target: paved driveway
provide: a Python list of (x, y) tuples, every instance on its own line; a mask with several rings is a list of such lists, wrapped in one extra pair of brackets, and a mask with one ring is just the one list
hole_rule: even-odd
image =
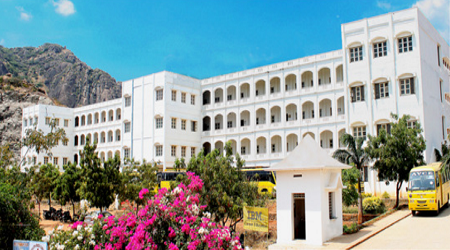
[(416, 216), (410, 216), (402, 220), (381, 232), (353, 249), (450, 249), (450, 207), (442, 210), (439, 216), (424, 212), (420, 213)]

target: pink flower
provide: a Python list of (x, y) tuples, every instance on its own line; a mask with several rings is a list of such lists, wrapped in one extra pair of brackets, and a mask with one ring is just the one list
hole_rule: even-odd
[(171, 243), (169, 245), (169, 250), (179, 250), (179, 249), (175, 244)]
[(149, 193), (149, 190), (146, 188), (142, 189), (139, 193), (139, 198), (142, 199), (143, 199), (145, 194)]
[(172, 238), (176, 236), (176, 234), (172, 227), (169, 227), (169, 236), (168, 234), (169, 238)]
[(78, 221), (76, 222), (73, 224), (72, 224), (71, 228), (73, 229), (77, 229), (78, 224), (79, 225), (82, 225), (84, 223), (82, 221)]
[(102, 216), (104, 215), (100, 214), (98, 215), (98, 219), (100, 219), (104, 217)]
[(182, 232), (186, 234), (189, 234), (190, 230), (190, 228), (189, 224), (184, 224), (182, 227)]

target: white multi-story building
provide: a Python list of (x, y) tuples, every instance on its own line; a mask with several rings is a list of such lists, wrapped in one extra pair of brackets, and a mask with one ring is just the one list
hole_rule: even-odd
[[(450, 108), (444, 97), (449, 90), (450, 63), (449, 56), (449, 46), (417, 8), (413, 8), (344, 24), (341, 27), (343, 49), (201, 80), (165, 71), (123, 82), (122, 87), (122, 98), (75, 109), (41, 105), (24, 109), (23, 133), (36, 119), (38, 128), (49, 130), (44, 121), (54, 117), (63, 121), (69, 140), (68, 146), (60, 145), (53, 150), (53, 162), (61, 166), (66, 160), (79, 161), (78, 153), (89, 137), (98, 143), (98, 150), (102, 160), (117, 154), (124, 158), (161, 162), (161, 168), (171, 168), (176, 158), (190, 158), (203, 148), (207, 153), (213, 149), (223, 150), (225, 143), (230, 142), (234, 153), (239, 153), (249, 166), (270, 166), (284, 158), (307, 133), (331, 153), (342, 145), (338, 139), (345, 132), (358, 136), (376, 135), (381, 127), (390, 131), (391, 113), (411, 116), (411, 126), (418, 122), (423, 126), (427, 148), (424, 154), (427, 162), (433, 161), (433, 148), (439, 148), (442, 141), (446, 139)], [(376, 192), (386, 188), (371, 171), (365, 171), (366, 189), (370, 192)], [(48, 157), (31, 152), (27, 155), (29, 164), (50, 161)]]

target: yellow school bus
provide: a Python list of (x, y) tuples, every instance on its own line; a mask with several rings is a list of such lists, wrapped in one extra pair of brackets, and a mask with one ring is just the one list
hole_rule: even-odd
[(158, 172), (157, 174), (158, 186), (159, 190), (161, 188), (165, 188), (168, 190), (170, 190), (170, 183), (173, 181), (175, 181), (178, 175), (184, 175), (187, 173), (183, 172), (166, 171), (164, 172)]
[(410, 172), (410, 174), (407, 192), (408, 192), (408, 205), (413, 217), (417, 211), (433, 211), (439, 214), (441, 207), (448, 205), (450, 194), (450, 175), (448, 167), (444, 167), (439, 161), (438, 163), (434, 163), (424, 166), (413, 168)]
[(263, 169), (259, 168), (257, 169), (242, 169), (242, 171), (246, 173), (247, 179), (247, 180), (252, 181), (254, 181), (258, 183), (258, 192), (262, 194), (268, 193), (269, 194), (275, 195), (276, 187), (276, 176), (274, 172), (270, 171), (264, 171)]

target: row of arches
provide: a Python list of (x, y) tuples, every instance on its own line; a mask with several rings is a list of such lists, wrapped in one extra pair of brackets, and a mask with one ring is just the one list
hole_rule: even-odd
[[(254, 114), (255, 124), (260, 125), (270, 123), (276, 123), (284, 121), (296, 121), (299, 119), (298, 114), (299, 110), (296, 104), (290, 104), (285, 107), (284, 113), (284, 117), (282, 117), (282, 111), (280, 106), (272, 106), (268, 112), (265, 108), (258, 108)], [(324, 99), (319, 102), (319, 117), (331, 117), (333, 114), (333, 107), (331, 99)], [(302, 119), (310, 119), (315, 118), (315, 107), (314, 103), (310, 101), (306, 101), (302, 105), (300, 110)], [(244, 127), (250, 125), (251, 118), (250, 111), (244, 109), (239, 116), (239, 126)], [(226, 128), (236, 128), (238, 123), (236, 112), (229, 112), (226, 117)], [(218, 113), (214, 118), (214, 130), (225, 129), (224, 115)], [(344, 98), (343, 96), (337, 99), (337, 114), (341, 115), (345, 114), (344, 105)], [(211, 130), (211, 117), (206, 115), (203, 119), (203, 131), (207, 131)]]
[[(214, 103), (219, 103), (224, 101), (226, 96), (226, 101), (232, 101), (237, 99), (237, 86), (231, 85), (226, 88), (226, 94), (224, 89), (220, 87), (213, 90), (213, 93), (209, 90), (204, 91), (202, 95), (203, 97), (203, 105), (211, 104), (212, 98), (214, 99)], [(269, 84), (266, 84), (266, 81), (262, 79), (256, 81), (254, 87), (254, 92), (255, 96), (263, 96), (269, 93), (272, 94), (280, 93), (282, 88), (281, 83), (281, 78), (277, 76), (270, 79)], [(331, 70), (327, 66), (318, 70), (318, 85), (324, 85), (331, 84)], [(292, 91), (297, 90), (297, 74), (288, 74), (284, 79), (284, 91)], [(306, 71), (301, 74), (301, 88), (309, 88), (314, 86), (314, 79), (312, 71)], [(239, 85), (239, 99), (250, 98), (251, 88), (250, 83), (245, 82), (240, 84)], [(339, 65), (335, 70), (336, 82), (343, 82), (343, 66)]]
[(103, 131), (99, 133), (97, 132), (93, 133), (93, 134), (89, 133), (85, 135), (86, 134), (76, 135), (74, 137), (74, 146), (84, 146), (88, 141), (96, 144), (101, 143), (112, 142), (116, 141), (117, 142), (121, 140), (121, 133), (120, 129), (116, 129), (114, 133), (111, 129), (107, 132)]
[(107, 121), (121, 120), (121, 108), (117, 108), (115, 111), (111, 109), (108, 112), (104, 111), (100, 112), (102, 113), (96, 112), (93, 114), (84, 115), (78, 116), (75, 117), (75, 127), (89, 125), (101, 123), (103, 123)]
[[(116, 150), (113, 154), (113, 151), (110, 150), (106, 152), (104, 151), (99, 152), (99, 158), (100, 158), (102, 162), (104, 162), (108, 160), (113, 158), (116, 154), (119, 158), (120, 156), (120, 150)], [(74, 154), (74, 156), (73, 161), (78, 164), (79, 162), (79, 156), (78, 154)]]
[[(265, 154), (269, 153), (274, 154), (285, 152), (290, 152), (298, 145), (299, 137), (297, 134), (291, 133), (284, 138), (279, 135), (275, 135), (269, 138), (262, 136), (257, 137), (255, 142), (248, 138), (241, 139), (239, 145), (237, 141), (233, 139), (229, 140), (232, 148), (233, 154), (239, 153), (241, 155), (249, 155), (254, 154), (258, 155)], [(333, 142), (333, 132), (329, 130), (325, 130), (320, 133), (319, 141), (322, 148), (328, 149), (332, 149), (339, 145), (339, 147), (342, 147), (340, 140), (337, 145)], [(223, 153), (225, 142), (219, 140), (214, 142), (214, 146), (209, 142), (204, 142), (203, 145), (204, 150), (208, 153), (212, 150), (212, 146), (216, 149)], [(312, 132), (307, 132), (302, 135), (302, 139), (307, 135), (309, 135), (315, 139), (316, 135)], [(338, 139), (345, 133), (345, 129), (341, 129), (338, 133)], [(256, 147), (252, 149), (252, 144), (256, 145)], [(241, 148), (237, 152), (238, 146)], [(257, 150), (253, 153), (252, 150)]]

